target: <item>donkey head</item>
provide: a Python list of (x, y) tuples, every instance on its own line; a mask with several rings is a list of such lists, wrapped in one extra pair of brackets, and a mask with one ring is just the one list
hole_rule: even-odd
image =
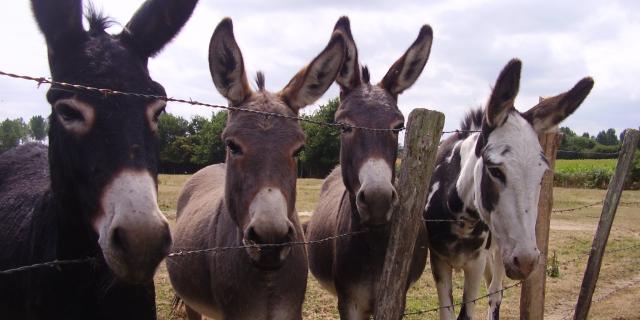
[[(85, 246), (87, 250), (101, 250), (107, 264), (118, 278), (133, 282), (145, 281), (151, 278), (157, 266), (167, 253), (171, 242), (168, 224), (157, 205), (157, 182), (158, 143), (156, 134), (158, 117), (165, 107), (165, 101), (128, 96), (112, 96), (53, 85), (46, 96), (52, 106), (49, 135), (49, 156), (52, 186), (64, 223), (61, 237), (77, 241), (79, 233), (88, 244), (73, 243), (73, 247)], [(107, 34), (108, 19), (88, 9), (89, 31), (82, 27), (82, 0), (32, 0), (33, 12), (47, 43), (50, 68), (53, 80), (122, 91), (164, 96), (165, 92), (162, 86), (151, 79), (147, 67), (148, 58), (154, 55), (175, 36), (188, 19), (197, 1), (182, 1), (149, 0), (138, 10), (122, 32), (116, 35)]]
[(421, 73), (428, 59), (432, 42), (432, 29), (427, 25), (422, 27), (417, 38), (401, 58), (393, 64), (380, 83), (371, 86), (367, 68), (360, 68), (357, 49), (351, 33), (348, 17), (341, 17), (335, 25), (335, 30), (341, 31), (346, 35), (347, 53), (344, 64), (336, 80), (341, 88), (341, 103), (335, 115), (336, 122), (354, 126), (385, 129), (398, 129), (386, 131), (369, 131), (345, 127), (341, 135), (341, 151), (340, 160), (344, 184), (349, 192), (352, 201), (357, 206), (360, 222), (371, 227), (385, 225), (390, 219), (393, 208), (399, 199), (393, 184), (395, 176), (395, 163), (398, 146), (398, 133), (404, 126), (404, 118), (397, 105), (398, 95), (411, 86)]
[(585, 78), (580, 81), (569, 91), (544, 100), (526, 112), (521, 114), (514, 108), (514, 101), (518, 92), (521, 68), (521, 61), (514, 59), (508, 63), (499, 76), (485, 110), (481, 132), (476, 145), (475, 154), (480, 159), (474, 169), (474, 185), (476, 206), (480, 209), (481, 216), (488, 224), (499, 245), (504, 265), (508, 276), (514, 279), (525, 279), (536, 265), (540, 254), (536, 242), (535, 229), (541, 180), (545, 172), (549, 167), (538, 140), (538, 135), (554, 127), (574, 112), (588, 95), (594, 84), (592, 78)]
[[(225, 203), (232, 218), (237, 225), (245, 244), (278, 244), (292, 241), (298, 236), (299, 226), (294, 208), (296, 192), (296, 157), (303, 146), (305, 138), (299, 123), (291, 119), (237, 110), (231, 110), (222, 138), (227, 146), (226, 167)], [(258, 91), (251, 90), (246, 75), (241, 52), (234, 38), (232, 21), (226, 17), (216, 28), (212, 36), (209, 49), (209, 65), (214, 84), (219, 92), (228, 99), (230, 106), (254, 111), (292, 117), (297, 116), (299, 110), (318, 99), (329, 87), (336, 77), (345, 55), (345, 45), (341, 32), (334, 33), (326, 48), (306, 67), (296, 74), (281, 92), (272, 93), (265, 90), (264, 77), (260, 72), (257, 78)], [(253, 264), (262, 269), (274, 269), (280, 267), (290, 252), (290, 247), (274, 247), (270, 248), (248, 248), (247, 252)]]

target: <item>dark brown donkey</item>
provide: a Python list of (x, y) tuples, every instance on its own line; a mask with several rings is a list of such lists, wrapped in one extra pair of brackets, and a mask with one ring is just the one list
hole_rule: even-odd
[[(186, 184), (179, 198), (174, 250), (284, 243), (303, 240), (302, 230), (294, 208), (296, 192), (296, 156), (304, 144), (305, 137), (298, 121), (242, 111), (231, 111), (222, 137), (227, 146), (226, 164), (212, 165), (197, 172)], [(214, 253), (170, 258), (167, 264), (172, 283), (179, 297), (186, 302), (190, 319), (198, 319), (201, 315), (222, 319), (300, 319), (306, 287), (308, 267), (305, 249), (301, 246), (283, 246), (229, 250)], [(229, 100), (230, 106), (288, 116), (296, 116), (299, 110), (319, 98), (329, 87), (340, 70), (346, 51), (344, 36), (339, 32), (334, 33), (328, 45), (307, 67), (303, 69), (278, 93), (267, 92), (264, 87), (264, 77), (260, 73), (257, 78), (258, 92), (252, 91), (247, 80), (241, 52), (234, 38), (231, 19), (226, 18), (218, 25), (212, 36), (209, 49), (209, 60), (212, 77), (218, 91)]]
[[(364, 231), (368, 233), (308, 247), (311, 272), (327, 290), (338, 296), (338, 308), (342, 319), (368, 319), (374, 310), (375, 286), (381, 272), (388, 239), (388, 224), (392, 211), (398, 200), (393, 184), (395, 178), (394, 167), (398, 146), (398, 131), (381, 131), (377, 132), (346, 128), (341, 134), (341, 145), (340, 166), (335, 169), (324, 182), (319, 201), (307, 229), (308, 240), (316, 240), (340, 234)], [(397, 106), (397, 96), (414, 83), (422, 71), (428, 59), (432, 41), (432, 29), (426, 25), (422, 27), (417, 39), (400, 59), (396, 61), (379, 84), (370, 85), (368, 69), (359, 67), (357, 51), (350, 29), (348, 17), (341, 17), (334, 29), (344, 32), (347, 37), (347, 57), (337, 80), (341, 88), (341, 104), (335, 115), (336, 121), (357, 126), (400, 130), (403, 126), (403, 116)], [(415, 281), (423, 271), (426, 261), (426, 252), (416, 247), (411, 273), (411, 282)], [(424, 227), (419, 237), (424, 238)]]

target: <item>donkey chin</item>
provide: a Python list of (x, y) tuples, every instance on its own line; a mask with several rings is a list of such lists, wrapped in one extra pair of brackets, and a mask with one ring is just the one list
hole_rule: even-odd
[(168, 254), (171, 244), (171, 237), (167, 220), (162, 214), (158, 207), (154, 180), (148, 172), (125, 170), (117, 175), (105, 189), (101, 201), (101, 213), (94, 222), (94, 227), (99, 235), (98, 242), (101, 248), (106, 263), (118, 279), (131, 283), (138, 283), (149, 281), (153, 276), (157, 267), (163, 258)]

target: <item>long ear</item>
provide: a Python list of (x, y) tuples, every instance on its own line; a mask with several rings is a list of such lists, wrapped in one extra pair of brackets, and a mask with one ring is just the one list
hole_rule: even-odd
[(334, 31), (330, 40), (326, 47), (311, 63), (296, 74), (279, 94), (288, 105), (297, 113), (301, 108), (314, 102), (323, 95), (335, 79), (343, 63), (345, 55), (346, 47), (343, 33), (340, 31)]
[(552, 128), (561, 122), (574, 112), (581, 104), (590, 92), (594, 85), (594, 79), (587, 77), (579, 81), (571, 90), (553, 97), (544, 99), (538, 104), (523, 114), (523, 115), (532, 125), (535, 131), (539, 133), (543, 133)]
[(54, 52), (60, 49), (65, 49), (70, 47), (83, 41), (87, 36), (82, 24), (82, 4), (81, 0), (60, 0), (56, 1), (46, 0), (31, 0), (34, 15), (40, 29), (44, 35), (49, 48), (50, 52)]
[(153, 56), (159, 52), (180, 30), (190, 17), (197, 3), (197, 0), (147, 0), (136, 12), (125, 27), (122, 36), (128, 38), (142, 56), (147, 57)]
[(514, 102), (519, 90), (519, 86), (522, 64), (520, 60), (516, 59), (512, 59), (503, 69), (497, 79), (488, 103), (487, 107), (485, 120), (488, 125), (492, 127), (497, 127), (501, 125), (505, 122), (508, 115), (511, 110), (514, 110)]
[(417, 38), (401, 58), (398, 59), (391, 67), (380, 83), (379, 85), (395, 96), (401, 93), (412, 85), (417, 80), (428, 60), (430, 53), (433, 37), (433, 31), (429, 25), (424, 25), (420, 30)]
[(220, 94), (227, 98), (232, 105), (238, 105), (245, 101), (252, 93), (251, 89), (248, 82), (244, 66), (243, 57), (234, 37), (232, 21), (230, 18), (224, 18), (217, 26), (211, 38), (209, 48), (209, 66), (212, 78), (215, 85)]
[(348, 17), (344, 16), (337, 21), (333, 31), (340, 31), (345, 35), (346, 53), (343, 64), (335, 81), (340, 85), (342, 91), (346, 92), (358, 86), (361, 82), (360, 69), (357, 48), (350, 29), (350, 22)]

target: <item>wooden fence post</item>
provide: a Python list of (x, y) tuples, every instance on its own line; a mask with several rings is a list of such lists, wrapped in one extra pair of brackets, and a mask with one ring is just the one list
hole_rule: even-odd
[(586, 269), (584, 275), (574, 315), (574, 320), (581, 320), (586, 319), (591, 305), (593, 293), (597, 282), (605, 249), (626, 178), (630, 170), (634, 155), (640, 136), (639, 130), (627, 129), (625, 133), (622, 147), (620, 151), (616, 168), (615, 173), (610, 182), (606, 196), (604, 200), (601, 216), (592, 245)]
[(562, 138), (562, 134), (553, 132), (539, 135), (539, 140), (542, 147), (543, 151), (549, 162), (549, 170), (544, 175), (542, 180), (538, 208), (538, 215), (536, 223), (536, 238), (538, 249), (542, 252), (538, 264), (530, 276), (523, 284), (521, 289), (520, 308), (520, 319), (533, 320), (542, 320), (544, 317), (544, 307), (547, 263), (548, 257), (548, 245), (551, 213), (553, 205), (553, 185), (556, 156), (557, 150)]
[(422, 223), (422, 217), (427, 195), (430, 180), (435, 164), (435, 158), (445, 119), (444, 114), (434, 111), (423, 109), (414, 109), (409, 116), (405, 140), (405, 151), (396, 188), (400, 201), (393, 214), (390, 227), (390, 236), (381, 277), (377, 285), (374, 318), (378, 320), (396, 320), (402, 318), (406, 300), (405, 292), (412, 255), (419, 227)]

